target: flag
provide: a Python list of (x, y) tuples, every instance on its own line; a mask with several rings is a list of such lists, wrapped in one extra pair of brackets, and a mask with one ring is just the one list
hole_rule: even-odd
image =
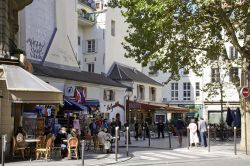
[(84, 104), (86, 103), (84, 90), (83, 88), (80, 93), (81, 95), (81, 103)]
[(76, 102), (81, 103), (82, 98), (81, 100), (81, 94), (77, 88), (75, 90), (75, 96)]

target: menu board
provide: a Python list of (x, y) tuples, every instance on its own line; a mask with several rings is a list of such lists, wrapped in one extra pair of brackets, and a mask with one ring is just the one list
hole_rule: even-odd
[(36, 131), (36, 118), (25, 118), (27, 117), (23, 118), (23, 128), (27, 134), (28, 135), (35, 135)]

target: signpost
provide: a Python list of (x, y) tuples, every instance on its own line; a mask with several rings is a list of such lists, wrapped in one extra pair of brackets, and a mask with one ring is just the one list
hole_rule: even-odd
[(244, 109), (244, 127), (245, 131), (244, 129), (245, 135), (245, 150), (247, 155), (247, 134), (246, 125), (247, 127), (246, 122), (246, 111), (247, 113), (246, 108), (246, 98), (249, 97), (249, 88), (247, 87), (243, 87), (240, 92), (242, 93), (240, 93), (241, 95), (244, 99), (243, 98), (244, 107), (243, 105)]

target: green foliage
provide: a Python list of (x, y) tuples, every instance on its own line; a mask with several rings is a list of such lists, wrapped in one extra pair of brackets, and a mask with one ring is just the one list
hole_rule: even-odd
[(193, 71), (199, 75), (200, 70), (205, 64), (210, 63), (210, 60), (217, 59), (224, 47), (224, 42), (231, 42), (239, 53), (244, 57), (250, 60), (250, 56), (249, 51), (246, 46), (246, 41), (241, 46), (239, 40), (245, 40), (246, 36), (250, 34), (247, 30), (248, 24), (248, 20), (250, 20), (250, 7), (249, 0), (245, 0), (243, 3), (239, 3), (235, 0), (111, 0), (109, 6), (114, 7), (118, 7), (122, 9), (122, 13), (129, 25), (128, 34), (123, 45), (127, 52), (125, 56), (135, 58), (135, 60), (145, 66), (152, 60), (157, 60), (152, 69), (156, 71), (160, 70), (164, 72), (169, 72), (173, 75), (169, 79), (179, 79), (179, 70), (183, 68)]

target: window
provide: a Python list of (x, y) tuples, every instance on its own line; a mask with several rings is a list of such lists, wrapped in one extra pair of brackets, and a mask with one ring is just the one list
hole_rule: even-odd
[(86, 65), (88, 65), (88, 72), (94, 72), (94, 63), (90, 63)]
[(200, 83), (198, 82), (196, 82), (196, 97), (200, 97)]
[(149, 74), (148, 72), (149, 76), (156, 77), (158, 76), (158, 72), (153, 72), (152, 68), (155, 64), (155, 61), (150, 61), (149, 64)]
[(87, 52), (90, 53), (96, 52), (96, 42), (93, 38), (92, 40), (87, 40)]
[(149, 99), (152, 101), (156, 101), (156, 88), (152, 87), (150, 87), (149, 90)]
[(115, 36), (115, 21), (113, 20), (111, 20), (111, 35), (114, 36)]
[(145, 89), (143, 85), (137, 85), (137, 98), (140, 100), (144, 100), (145, 95), (144, 97), (144, 95)]
[(234, 81), (238, 78), (239, 78), (238, 68), (236, 67), (234, 67), (230, 69), (230, 71), (229, 75), (230, 81)]
[(190, 83), (183, 83), (183, 100), (191, 100), (191, 88)]
[(82, 37), (78, 36), (78, 46), (82, 45), (81, 44), (81, 38)]
[(233, 47), (231, 45), (230, 50), (230, 57), (228, 57), (232, 60), (234, 60), (238, 58), (238, 54), (237, 50)]
[(211, 71), (211, 82), (219, 82), (220, 80), (220, 75), (219, 68), (212, 68)]
[(100, 8), (100, 3), (98, 3), (100, 2), (96, 3), (96, 9), (99, 10)]
[(112, 90), (104, 90), (104, 100), (107, 101), (114, 101), (115, 99), (115, 92)]
[(171, 83), (171, 100), (178, 100), (178, 83)]

